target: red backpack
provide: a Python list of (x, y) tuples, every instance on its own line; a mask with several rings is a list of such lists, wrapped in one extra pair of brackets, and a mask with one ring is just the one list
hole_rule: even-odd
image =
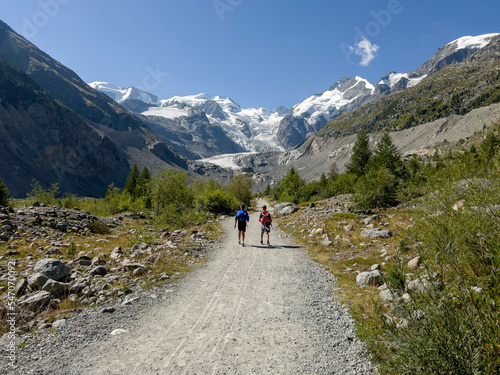
[(271, 225), (272, 221), (270, 213), (266, 211), (264, 211), (263, 213), (262, 211), (262, 216), (261, 221), (263, 225), (267, 227)]

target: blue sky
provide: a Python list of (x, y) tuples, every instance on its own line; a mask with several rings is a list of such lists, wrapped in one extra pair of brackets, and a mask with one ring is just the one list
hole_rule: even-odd
[(290, 107), (313, 94), (322, 92), (343, 77), (361, 76), (374, 84), (389, 71), (406, 72), (416, 69), (441, 46), (462, 36), (500, 32), (500, 2), (489, 0), (464, 1), (432, 0), (219, 0), (0, 0), (1, 19), (40, 48), (73, 70), (85, 81), (106, 81), (121, 86), (140, 87), (163, 98), (201, 93), (229, 96), (243, 107), (263, 107), (273, 110), (282, 105)]

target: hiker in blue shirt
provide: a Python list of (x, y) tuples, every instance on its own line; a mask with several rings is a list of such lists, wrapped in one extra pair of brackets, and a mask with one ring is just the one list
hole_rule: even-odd
[(238, 243), (243, 245), (244, 246), (245, 235), (247, 223), (250, 219), (244, 205), (240, 205), (240, 210), (236, 213), (234, 227), (235, 229), (237, 224), (238, 226)]

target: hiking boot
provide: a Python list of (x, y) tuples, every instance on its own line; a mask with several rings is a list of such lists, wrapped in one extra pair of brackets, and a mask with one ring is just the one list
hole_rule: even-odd
[(238, 240), (238, 244), (241, 244), (241, 242), (242, 241)]
[(267, 246), (270, 247), (270, 244), (271, 243), (267, 242)]
[(245, 246), (244, 242), (241, 243), (242, 247), (246, 247)]
[(260, 244), (263, 245), (263, 241), (261, 241)]

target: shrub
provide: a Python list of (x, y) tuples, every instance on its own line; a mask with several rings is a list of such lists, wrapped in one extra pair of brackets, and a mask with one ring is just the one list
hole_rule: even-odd
[(398, 183), (396, 177), (383, 167), (377, 170), (370, 170), (362, 177), (358, 179), (354, 188), (355, 192), (353, 196), (353, 201), (358, 208), (366, 209), (380, 207), (389, 207), (395, 205), (397, 202), (397, 191)]
[(110, 230), (108, 226), (104, 223), (98, 220), (96, 220), (89, 224), (89, 226), (90, 230), (94, 233), (99, 234), (109, 234), (110, 232)]
[(227, 192), (222, 189), (215, 190), (209, 190), (203, 193), (196, 198), (196, 203), (200, 210), (205, 210), (211, 213), (216, 214), (230, 214), (235, 206), (239, 205), (238, 204), (235, 198)]

